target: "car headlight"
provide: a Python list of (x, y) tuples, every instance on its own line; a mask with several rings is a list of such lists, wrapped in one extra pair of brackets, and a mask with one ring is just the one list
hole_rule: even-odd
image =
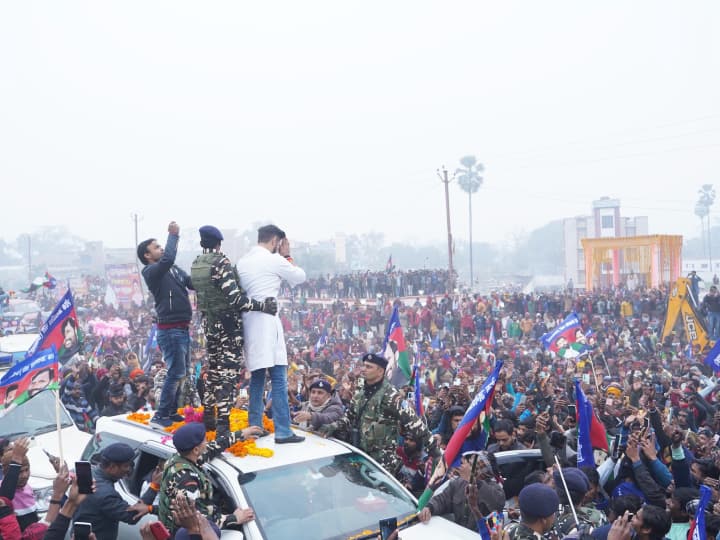
[(36, 501), (37, 509), (38, 513), (44, 513), (48, 510), (52, 496), (53, 490), (52, 485), (47, 487), (33, 490), (34, 496)]

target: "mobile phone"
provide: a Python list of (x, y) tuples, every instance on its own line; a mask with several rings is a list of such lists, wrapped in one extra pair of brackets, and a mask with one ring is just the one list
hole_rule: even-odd
[(612, 458), (616, 461), (619, 459), (620, 455), (620, 443), (621, 437), (619, 434), (615, 436), (612, 446)]
[(547, 405), (544, 412), (549, 414), (551, 412), (552, 408), (552, 406), (554, 405), (551, 404)]
[(569, 416), (573, 417), (571, 418), (575, 418), (577, 417), (577, 413), (576, 406), (574, 405), (568, 405)]
[(239, 391), (239, 397), (243, 398), (247, 398), (248, 396), (248, 394), (247, 389), (243, 388), (242, 387)]
[(583, 383), (588, 384), (590, 384), (590, 375), (587, 373), (586, 373), (582, 375), (582, 379)]
[(382, 540), (387, 540), (392, 533), (397, 529), (397, 520), (394, 516), (393, 518), (381, 519), (379, 522), (380, 535)]
[(415, 394), (413, 391), (409, 391), (407, 394), (407, 400), (412, 401), (414, 401)]
[(75, 540), (89, 540), (89, 536), (92, 531), (92, 524), (88, 522), (75, 522), (73, 527), (73, 531)]
[(655, 387), (655, 392), (659, 394), (664, 394), (664, 388), (662, 384), (656, 384)]
[(79, 494), (92, 494), (92, 484), (93, 480), (90, 461), (77, 461), (75, 464), (75, 469)]
[(168, 530), (161, 521), (155, 521), (150, 524), (150, 530), (156, 540), (168, 540), (171, 536)]
[(461, 384), (461, 379), (459, 378), (455, 378), (453, 382), (453, 386), (460, 386)]
[(606, 406), (611, 407), (614, 405), (614, 401), (613, 398), (607, 398), (605, 404)]

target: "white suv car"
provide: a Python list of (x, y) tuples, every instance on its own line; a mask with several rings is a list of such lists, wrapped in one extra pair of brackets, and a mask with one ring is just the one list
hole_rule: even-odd
[[(256, 519), (243, 526), (243, 531), (223, 531), (223, 538), (244, 538), (252, 540), (304, 540), (377, 538), (379, 519), (397, 517), (403, 540), (438, 539), (476, 539), (478, 534), (440, 517), (434, 517), (426, 524), (418, 523), (415, 517), (417, 501), (400, 483), (363, 452), (342, 442), (307, 433), (304, 443), (275, 446), (272, 436), (259, 439), (258, 446), (272, 449), (275, 455), (270, 458), (251, 456), (239, 458), (227, 452), (205, 465), (214, 483), (215, 494), (224, 514), (230, 514), (237, 506), (254, 508)], [(124, 416), (99, 418), (95, 436), (88, 444), (82, 458), (90, 461), (103, 447), (116, 442), (124, 442), (137, 449), (135, 467), (131, 477), (116, 483), (116, 489), (131, 504), (137, 502), (145, 479), (161, 459), (165, 460), (175, 453), (171, 438), (166, 433), (129, 420)], [(121, 525), (119, 537), (138, 539), (138, 526), (127, 526)]]

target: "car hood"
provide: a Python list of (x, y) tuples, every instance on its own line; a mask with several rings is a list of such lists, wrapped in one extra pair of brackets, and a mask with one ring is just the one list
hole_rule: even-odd
[[(55, 456), (60, 456), (58, 432), (54, 431), (35, 436), (32, 440), (28, 452), (28, 457), (30, 464), (30, 475), (29, 483), (32, 488), (39, 489), (51, 485), (57, 475), (43, 449)], [(74, 469), (74, 463), (79, 460), (87, 444), (91, 438), (90, 434), (81, 431), (74, 426), (62, 429), (62, 438), (63, 458), (70, 469)]]
[(440, 538), (451, 540), (471, 540), (477, 540), (479, 534), (475, 531), (472, 531), (455, 523), (441, 517), (433, 517), (426, 523), (417, 523), (408, 528), (401, 530), (399, 536), (404, 540), (436, 540)]

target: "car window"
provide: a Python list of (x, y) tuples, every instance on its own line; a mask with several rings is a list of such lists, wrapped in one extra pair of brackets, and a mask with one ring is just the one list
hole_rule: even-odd
[(124, 443), (136, 450), (139, 446), (139, 442), (116, 435), (105, 432), (99, 432), (92, 437), (86, 446), (82, 454), (82, 460), (89, 461), (95, 464), (99, 463), (99, 453), (106, 447), (115, 443)]
[(359, 454), (351, 453), (283, 466), (244, 475), (239, 479), (251, 508), (255, 511), (256, 522), (266, 540), (304, 539), (311, 540), (345, 538), (364, 530), (377, 529), (379, 520), (395, 516), (400, 521), (416, 512), (416, 504), (409, 494), (399, 486), (387, 473)]

